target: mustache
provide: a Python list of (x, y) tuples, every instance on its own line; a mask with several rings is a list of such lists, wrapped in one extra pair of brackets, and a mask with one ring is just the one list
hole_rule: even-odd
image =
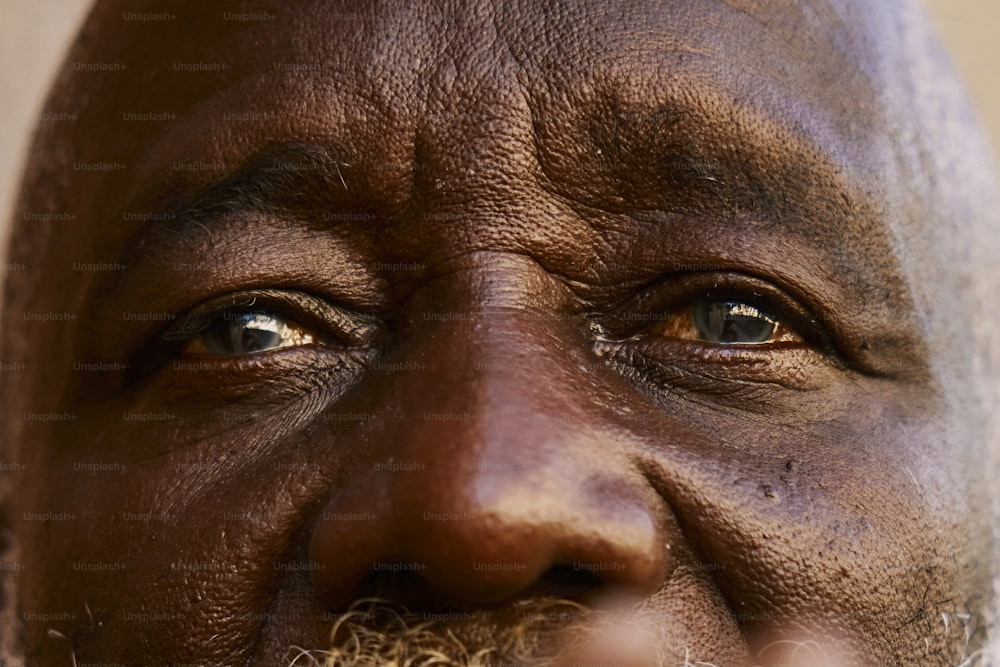
[[(623, 626), (620, 614), (590, 609), (568, 599), (546, 598), (520, 602), (499, 614), (485, 611), (426, 614), (413, 613), (398, 603), (369, 598), (357, 602), (334, 621), (330, 634), (331, 647), (321, 650), (301, 651), (289, 667), (489, 667), (564, 667), (594, 661), (595, 644), (613, 632), (621, 634)], [(651, 634), (647, 637), (633, 637), (633, 646), (646, 646), (639, 657), (614, 660), (620, 667), (658, 667), (667, 663), (655, 648), (656, 644)], [(636, 628), (633, 622), (628, 629), (634, 636)]]

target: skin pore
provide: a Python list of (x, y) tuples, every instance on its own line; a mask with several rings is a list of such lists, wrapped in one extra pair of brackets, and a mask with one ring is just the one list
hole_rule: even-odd
[[(983, 653), (992, 612), (993, 552), (989, 457), (996, 389), (985, 357), (998, 317), (987, 304), (997, 249), (992, 167), (973, 119), (920, 14), (908, 2), (687, 0), (610, 4), (334, 2), (215, 3), (170, 10), (99, 1), (66, 62), (122, 64), (102, 71), (66, 67), (47, 106), (77, 120), (39, 127), (9, 258), (31, 268), (7, 277), (2, 355), (32, 371), (3, 385), (5, 458), (25, 466), (4, 489), (3, 508), (24, 569), (16, 577), (21, 640), (30, 664), (383, 664), (437, 651), (457, 666), (485, 650), (485, 664), (759, 665), (958, 665)], [(71, 212), (72, 222), (38, 224), (20, 213)], [(369, 658), (351, 648), (356, 636), (369, 637)]]

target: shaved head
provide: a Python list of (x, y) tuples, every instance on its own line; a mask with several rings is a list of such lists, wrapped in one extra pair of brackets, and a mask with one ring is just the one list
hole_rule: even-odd
[(45, 107), (76, 119), (39, 126), (16, 214), (9, 259), (27, 267), (6, 277), (0, 357), (27, 370), (2, 376), (4, 461), (16, 462), (1, 496), (14, 570), (7, 651), (34, 664), (419, 664), (433, 655), (447, 665), (934, 665), (988, 664), (994, 612), (1000, 419), (997, 196), (993, 162), (973, 114), (920, 10), (911, 2), (680, 0), (672, 2), (333, 2), (219, 3), (163, 11), (152, 3), (97, 2)]

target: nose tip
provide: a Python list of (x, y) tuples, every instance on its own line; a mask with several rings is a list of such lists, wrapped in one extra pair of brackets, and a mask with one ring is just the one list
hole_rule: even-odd
[[(580, 485), (550, 478), (544, 485), (493, 484), (486, 499), (460, 493), (451, 485), (445, 503), (433, 484), (415, 480), (408, 493), (396, 486), (392, 505), (377, 515), (371, 512), (372, 497), (355, 496), (365, 504), (352, 509), (350, 497), (338, 496), (315, 527), (310, 558), (320, 566), (314, 572), (315, 582), (329, 604), (342, 609), (358, 598), (374, 596), (400, 602), (413, 609), (491, 607), (524, 598), (555, 597), (589, 605), (609, 596), (645, 597), (656, 591), (666, 579), (670, 562), (664, 521), (657, 511), (652, 494), (623, 482)], [(348, 515), (363, 516), (366, 511), (373, 519), (360, 527), (338, 519)]]
[(662, 527), (634, 494), (631, 498), (624, 487), (615, 489), (614, 495), (589, 496), (574, 484), (559, 484), (550, 476), (547, 486), (533, 489), (529, 486), (502, 487), (474, 513), (454, 521), (430, 521), (419, 529), (425, 539), (412, 539), (411, 548), (426, 564), (425, 579), (438, 589), (455, 598), (472, 603), (497, 603), (517, 597), (552, 595), (585, 602), (612, 589), (628, 589), (637, 593), (652, 593), (663, 580), (666, 566), (662, 540)]

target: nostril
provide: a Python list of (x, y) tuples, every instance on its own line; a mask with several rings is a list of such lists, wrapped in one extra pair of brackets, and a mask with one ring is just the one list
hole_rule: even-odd
[[(433, 586), (417, 571), (398, 566), (394, 563), (370, 571), (357, 591), (359, 598), (374, 598), (398, 604), (413, 613), (437, 612), (469, 610), (468, 604), (452, 598)], [(548, 597), (568, 600), (587, 605), (607, 593), (607, 583), (584, 563), (558, 564), (551, 567), (531, 586), (520, 594), (526, 597)]]
[(603, 592), (606, 587), (606, 583), (585, 564), (579, 563), (572, 564), (558, 564), (549, 568), (536, 585), (537, 593), (543, 595), (557, 597), (580, 602), (585, 602)]
[(402, 597), (411, 597), (414, 590), (424, 588), (426, 584), (421, 576), (411, 569), (404, 569), (397, 567), (387, 567), (372, 570), (363, 582), (364, 596), (369, 597), (375, 597), (385, 599), (398, 599)]
[(442, 591), (435, 588), (420, 574), (415, 569), (385, 567), (371, 571), (362, 583), (359, 592), (358, 598), (374, 598), (400, 606), (408, 612), (421, 614), (451, 612), (465, 608), (465, 606), (450, 598)]

